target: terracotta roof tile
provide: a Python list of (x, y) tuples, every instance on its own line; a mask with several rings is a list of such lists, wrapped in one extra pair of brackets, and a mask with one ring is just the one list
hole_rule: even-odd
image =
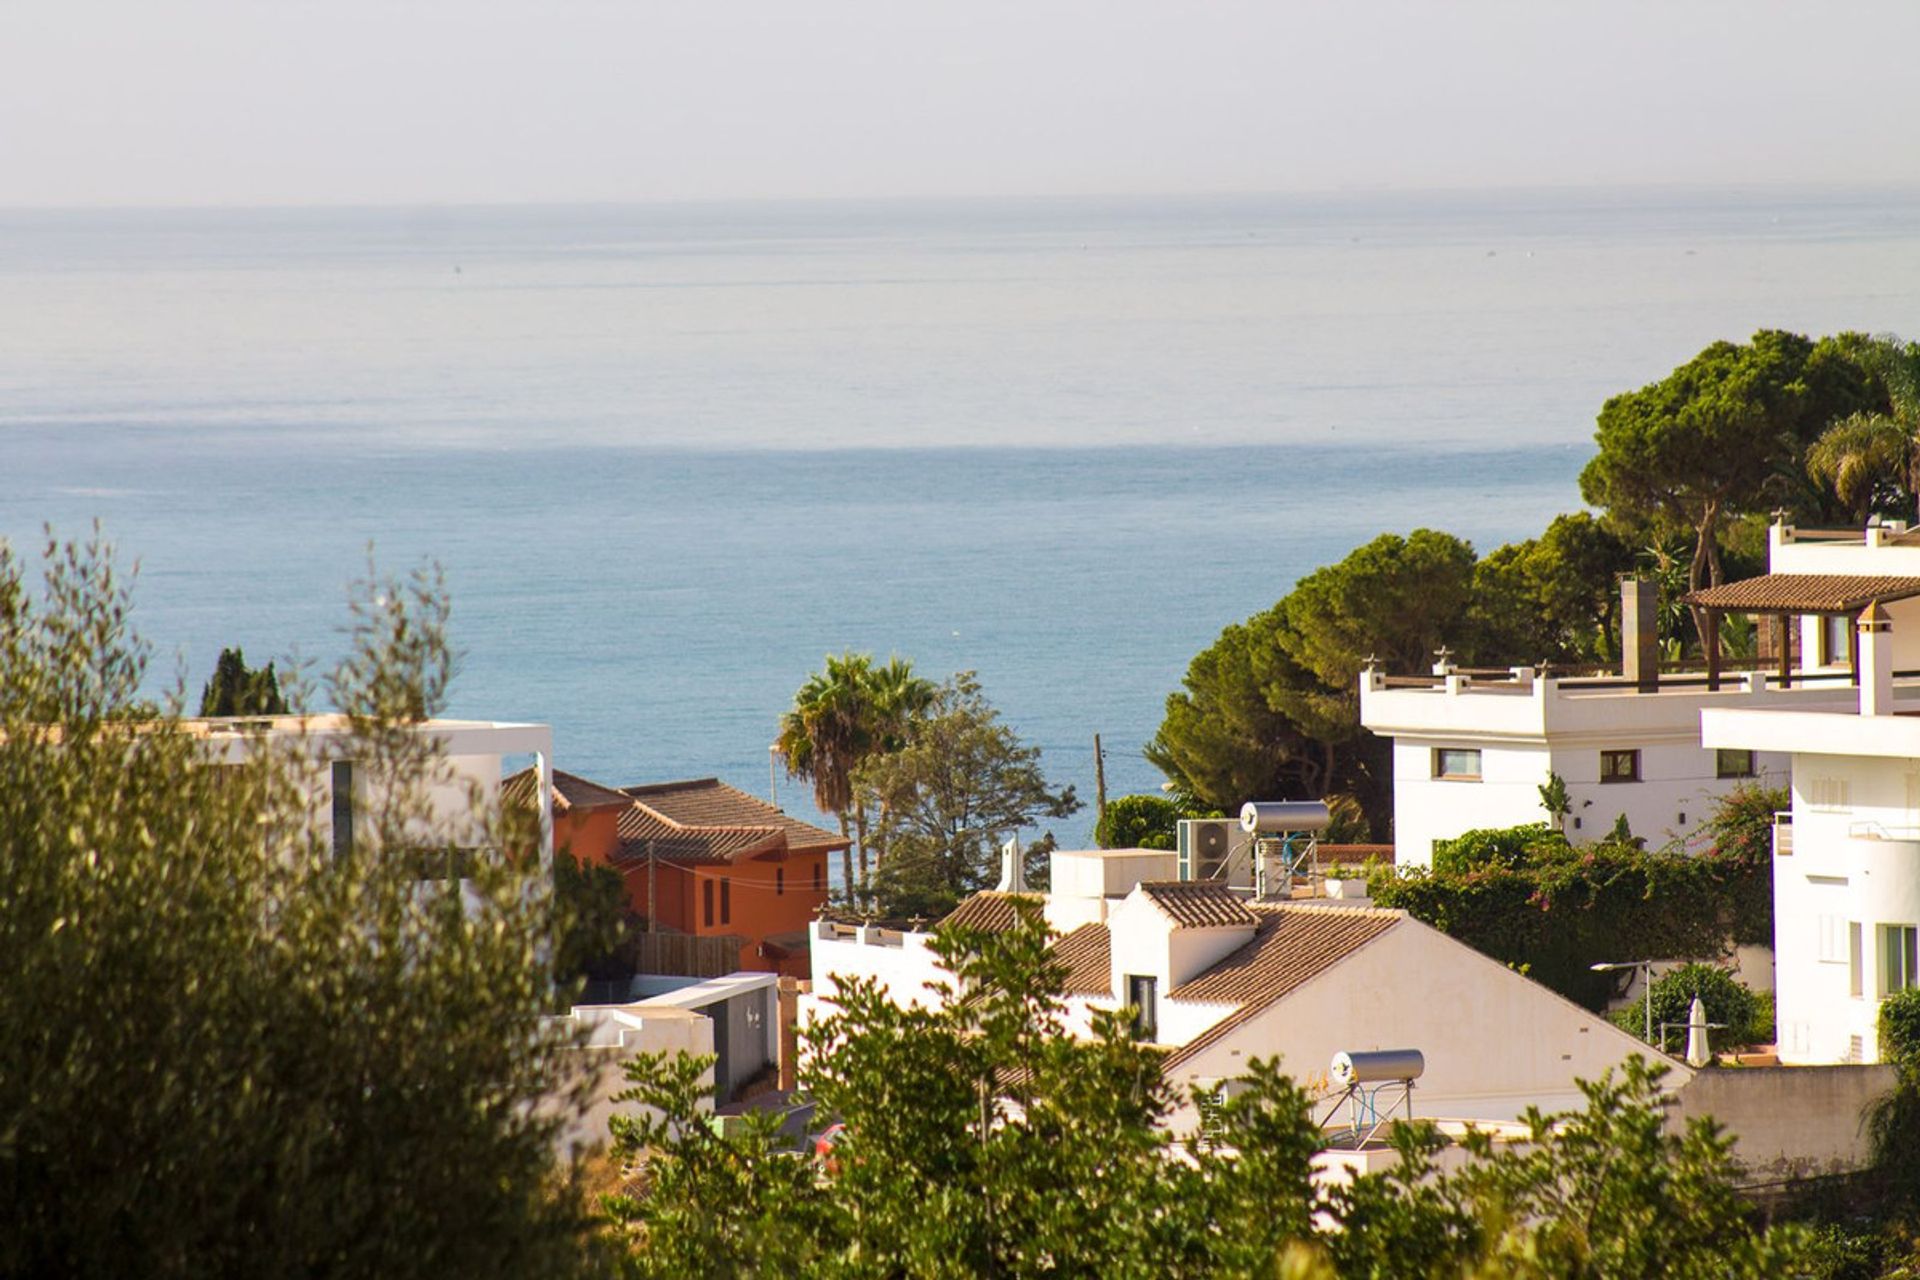
[[(553, 773), (553, 807), (556, 812), (586, 811), (629, 807), (632, 801), (618, 791), (558, 769)], [(534, 770), (528, 767), (502, 780), (501, 789), (502, 804), (517, 806), (532, 805), (535, 787)]]
[(1378, 909), (1274, 904), (1264, 904), (1252, 909), (1260, 924), (1252, 939), (1206, 971), (1167, 993), (1170, 998), (1184, 1001), (1239, 1005), (1236, 1011), (1174, 1053), (1165, 1064), (1171, 1069), (1205, 1050), (1309, 980), (1321, 974), (1403, 921), (1402, 912)]
[(652, 856), (672, 862), (727, 862), (766, 853), (787, 851), (786, 832), (775, 826), (689, 826), (672, 821), (629, 799), (629, 809), (620, 815), (618, 829), (620, 844), (613, 856), (615, 864), (630, 865)]
[(1110, 936), (1107, 924), (1094, 922), (1080, 926), (1058, 940), (1054, 948), (1055, 956), (1068, 966), (1065, 989), (1068, 994), (1112, 997), (1110, 961)]
[(786, 833), (789, 849), (795, 852), (837, 851), (849, 847), (850, 841), (838, 834), (793, 817), (771, 804), (712, 777), (621, 788), (622, 792), (668, 820), (689, 827), (778, 827)]
[(1041, 900), (1040, 895), (1004, 893), (997, 891), (980, 891), (962, 901), (957, 908), (939, 922), (938, 928), (957, 927), (988, 932), (1001, 932), (1012, 928), (1016, 920), (1015, 902), (1023, 898), (1038, 904)]
[(1138, 889), (1181, 927), (1196, 928), (1232, 927), (1252, 927), (1260, 923), (1242, 897), (1224, 885), (1191, 881), (1141, 883)]
[(1897, 600), (1920, 596), (1920, 577), (1781, 573), (1768, 574), (1690, 593), (1680, 598), (1686, 603), (1723, 611), (1767, 613), (1856, 613), (1872, 601)]

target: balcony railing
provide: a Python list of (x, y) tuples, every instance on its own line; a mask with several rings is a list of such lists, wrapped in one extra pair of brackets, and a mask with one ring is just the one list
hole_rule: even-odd
[(1791, 856), (1793, 852), (1793, 841), (1792, 816), (1791, 812), (1778, 812), (1774, 815), (1773, 830), (1773, 842), (1774, 854), (1778, 857)]

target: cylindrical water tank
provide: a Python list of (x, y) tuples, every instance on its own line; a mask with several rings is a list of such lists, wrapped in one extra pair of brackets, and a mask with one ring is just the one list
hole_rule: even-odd
[(1240, 826), (1248, 834), (1266, 834), (1286, 832), (1321, 831), (1331, 823), (1327, 805), (1321, 801), (1299, 801), (1247, 802), (1240, 812)]
[(1341, 1052), (1334, 1055), (1330, 1071), (1331, 1080), (1335, 1086), (1344, 1088), (1352, 1085), (1417, 1079), (1424, 1073), (1424, 1055), (1414, 1048), (1357, 1052)]

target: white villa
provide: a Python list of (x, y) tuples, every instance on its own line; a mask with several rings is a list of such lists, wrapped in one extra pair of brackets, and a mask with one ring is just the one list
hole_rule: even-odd
[(1702, 740), (1706, 748), (1779, 753), (1791, 759), (1791, 809), (1775, 826), (1776, 991), (1781, 1061), (1792, 1064), (1877, 1061), (1877, 1006), (1888, 994), (1920, 984), (1920, 681), (1920, 533), (1891, 523), (1851, 535), (1801, 533), (1777, 525), (1770, 539), (1770, 575), (1699, 593), (1700, 602), (1797, 618), (1803, 652), (1834, 662), (1856, 662), (1860, 681), (1840, 705), (1813, 707), (1712, 707), (1702, 715)]
[(1540, 791), (1555, 774), (1565, 783), (1570, 804), (1564, 830), (1575, 840), (1603, 838), (1623, 815), (1633, 833), (1653, 846), (1694, 833), (1720, 796), (1742, 782), (1785, 783), (1788, 761), (1781, 750), (1703, 747), (1699, 734), (1699, 712), (1711, 706), (1844, 706), (1853, 697), (1844, 642), (1836, 663), (1816, 644), (1800, 650), (1823, 660), (1804, 664), (1784, 682), (1778, 673), (1661, 675), (1652, 632), (1653, 584), (1628, 580), (1623, 586), (1624, 673), (1616, 676), (1557, 678), (1522, 666), (1499, 672), (1459, 670), (1443, 657), (1431, 676), (1395, 677), (1371, 668), (1361, 675), (1361, 720), (1366, 729), (1393, 739), (1394, 844), (1399, 865), (1430, 865), (1435, 844), (1471, 829), (1504, 827), (1549, 820)]
[[(1427, 1067), (1413, 1094), (1418, 1115), (1487, 1121), (1511, 1121), (1532, 1104), (1551, 1110), (1580, 1104), (1576, 1083), (1647, 1049), (1640, 1041), (1531, 980), (1400, 912), (1330, 901), (1260, 902), (1217, 881), (1177, 881), (1175, 854), (1144, 850), (1090, 850), (1052, 854), (1052, 893), (1039, 897), (1050, 925), (1065, 931), (1056, 948), (1068, 967), (1069, 1023), (1084, 1029), (1094, 1010), (1132, 1008), (1146, 1037), (1170, 1049), (1164, 1071), (1177, 1090), (1239, 1076), (1254, 1057), (1280, 1057), (1284, 1069), (1305, 1083), (1323, 1079), (1335, 1053), (1410, 1048), (1423, 1052)], [(820, 923), (812, 926), (813, 991), (801, 999), (803, 1021), (833, 1001), (839, 982), (856, 975), (880, 979), (899, 1002), (929, 1002), (945, 977), (929, 949), (932, 933)], [(994, 930), (1013, 922), (1013, 893), (989, 892), (972, 897), (944, 922)], [(1190, 1105), (1170, 1121), (1184, 1133), (1200, 1120)], [(1673, 1086), (1691, 1077), (1685, 1066), (1674, 1063)]]
[[(202, 740), (209, 757), (216, 762), (241, 762), (264, 741), (293, 751), (307, 773), (313, 831), (338, 850), (349, 848), (367, 813), (379, 800), (369, 789), (377, 785), (361, 762), (371, 750), (342, 714), (259, 717), (204, 717), (184, 721), (185, 731)], [(409, 731), (427, 742), (446, 767), (424, 798), (437, 835), (476, 846), (485, 838), (483, 814), (499, 800), (506, 760), (529, 758), (544, 785), (535, 789), (544, 873), (551, 876), (553, 747), (551, 728), (545, 724), (436, 719), (413, 725)]]

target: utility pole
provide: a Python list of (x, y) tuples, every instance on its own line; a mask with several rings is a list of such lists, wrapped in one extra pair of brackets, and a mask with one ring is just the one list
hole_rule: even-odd
[(1097, 822), (1104, 820), (1106, 808), (1106, 784), (1104, 772), (1104, 758), (1100, 734), (1095, 732), (1094, 739), (1096, 777), (1096, 812)]
[(651, 837), (647, 842), (648, 876), (648, 917), (647, 932), (651, 934), (657, 932), (658, 903), (656, 893), (656, 865), (655, 842)]

